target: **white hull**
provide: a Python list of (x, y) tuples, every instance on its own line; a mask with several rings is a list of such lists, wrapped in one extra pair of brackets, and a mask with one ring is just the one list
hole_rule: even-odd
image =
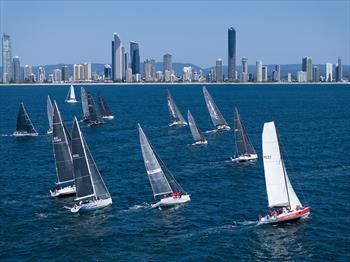
[(151, 205), (152, 208), (170, 207), (173, 206), (185, 203), (190, 201), (190, 195), (182, 195), (179, 197), (167, 197), (162, 199), (158, 202), (154, 204)]
[(216, 130), (221, 131), (229, 131), (231, 128), (227, 125), (218, 125), (216, 128)]
[(174, 122), (170, 124), (169, 123), (169, 127), (172, 127), (179, 126), (177, 127), (186, 126), (189, 124), (187, 122), (177, 121)]
[(31, 137), (38, 136), (38, 133), (34, 133), (20, 132), (15, 132), (14, 131), (13, 136), (18, 137)]
[(79, 102), (75, 99), (69, 99), (64, 101), (67, 103), (77, 103)]
[(107, 120), (111, 120), (114, 119), (114, 116), (103, 116), (102, 118)]
[(198, 141), (192, 144), (193, 146), (200, 145), (204, 145), (208, 144), (208, 141), (206, 140), (202, 141)]
[(52, 128), (51, 130), (50, 128), (48, 131), (47, 129), (47, 134), (52, 134), (53, 132)]
[(258, 158), (257, 154), (253, 154), (249, 155), (244, 155), (237, 157), (231, 157), (231, 160), (234, 162), (245, 162), (254, 161)]
[(76, 193), (76, 189), (75, 186), (66, 186), (68, 187), (59, 188), (61, 189), (50, 190), (50, 193), (52, 197), (61, 197), (75, 194)]
[(288, 210), (284, 208), (283, 209), (282, 213), (276, 214), (277, 213), (264, 216), (259, 219), (259, 222), (263, 224), (275, 224), (280, 223), (289, 222), (301, 219), (306, 218), (310, 215), (310, 209), (311, 208), (307, 207), (306, 208), (302, 208), (297, 210)]
[(94, 210), (98, 209), (103, 208), (112, 204), (112, 199), (110, 198), (107, 199), (93, 200), (92, 200), (86, 203), (82, 203), (81, 205), (77, 204), (73, 206), (70, 210), (73, 213), (81, 212), (85, 212)]

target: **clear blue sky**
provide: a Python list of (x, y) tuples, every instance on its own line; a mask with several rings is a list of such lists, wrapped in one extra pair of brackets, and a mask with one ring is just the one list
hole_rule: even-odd
[(140, 43), (141, 62), (147, 58), (154, 58), (160, 62), (164, 53), (169, 52), (173, 54), (173, 62), (190, 62), (205, 67), (213, 66), (217, 58), (222, 58), (227, 65), (227, 28), (233, 26), (237, 32), (237, 55), (239, 64), (242, 56), (248, 57), (250, 65), (261, 59), (264, 64), (272, 64), (301, 63), (302, 56), (312, 56), (314, 63), (336, 62), (338, 55), (343, 59), (343, 64), (350, 64), (350, 1), (329, 0), (297, 1), (276, 1), (203, 1), (199, 0), (159, 1), (137, 1), (133, 0), (123, 1), (94, 1), (64, 0), (58, 1), (0, 0), (1, 11), (0, 26), (1, 33), (6, 32), (11, 36), (13, 55), (20, 56), (21, 64), (31, 64), (80, 63), (86, 61), (102, 63), (111, 63), (111, 42), (114, 31), (119, 34), (125, 47), (129, 50), (129, 41), (136, 41)]

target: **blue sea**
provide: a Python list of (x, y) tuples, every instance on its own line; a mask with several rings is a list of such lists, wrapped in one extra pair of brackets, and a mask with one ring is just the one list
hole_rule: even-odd
[[(241, 165), (231, 163), (229, 159), (234, 153), (234, 132), (214, 133), (205, 133), (209, 145), (201, 147), (191, 147), (192, 139), (189, 128), (171, 128), (167, 126), (169, 118), (166, 100), (166, 87), (170, 90), (183, 116), (189, 108), (201, 130), (205, 131), (213, 129), (203, 96), (201, 85), (86, 85), (85, 89), (95, 95), (101, 92), (116, 118), (103, 125), (89, 128), (81, 122), (81, 129), (97, 165), (113, 198), (113, 205), (104, 209), (84, 214), (72, 214), (64, 206), (71, 206), (74, 198), (56, 199), (50, 197), (49, 190), (56, 181), (55, 167), (50, 135), (46, 134), (48, 123), (46, 111), (46, 101), (47, 95), (56, 100), (66, 124), (71, 128), (73, 116), (82, 117), (81, 103), (72, 105), (64, 103), (69, 86), (9, 86), (0, 88), (0, 261), (238, 261), (242, 260), (317, 261), (326, 260), (349, 261), (350, 257), (350, 85), (275, 85), (206, 85), (209, 91), (229, 124), (233, 126), (233, 111), (236, 106), (259, 157), (255, 164)], [(311, 216), (307, 220), (281, 226), (261, 225), (257, 223), (259, 215), (264, 215), (268, 210), (261, 151), (261, 137), (263, 122), (275, 120), (280, 135), (287, 171), (293, 186), (304, 206), (311, 206)], [(169, 169), (185, 190), (191, 194), (192, 201), (179, 207), (163, 210), (150, 209), (153, 197), (140, 150), (137, 123), (140, 123), (153, 146)], [(15, 130), (18, 106), (22, 100), (39, 136), (32, 138), (16, 138), (9, 135)], [(80, 101), (80, 86), (76, 84), (75, 89)]]

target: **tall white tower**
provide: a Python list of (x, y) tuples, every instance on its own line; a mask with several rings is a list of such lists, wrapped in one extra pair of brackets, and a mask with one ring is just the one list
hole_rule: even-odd
[(122, 43), (117, 33), (114, 33), (114, 39), (112, 42), (112, 70), (113, 80), (117, 81), (121, 81), (122, 79)]

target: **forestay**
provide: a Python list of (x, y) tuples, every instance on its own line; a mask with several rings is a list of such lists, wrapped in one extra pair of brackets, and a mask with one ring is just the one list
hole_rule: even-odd
[[(274, 122), (269, 122), (264, 124), (262, 139), (263, 159), (265, 175), (265, 179), (267, 192), (268, 197), (269, 207), (281, 207), (290, 206), (293, 210), (297, 205), (301, 206), (301, 204), (291, 185), (288, 177), (286, 172), (283, 160), (281, 156), (279, 144), (276, 130)], [(286, 183), (288, 188), (286, 191)]]
[(168, 89), (167, 91), (167, 100), (170, 117), (173, 122), (177, 122), (186, 123), (186, 122), (176, 104), (174, 100), (171, 95), (170, 91)]
[(240, 156), (241, 155), (252, 154), (256, 154), (256, 153), (250, 141), (246, 131), (241, 121), (241, 119), (238, 111), (236, 107), (235, 109), (234, 116), (234, 121), (235, 129), (234, 129), (236, 148), (236, 155)]
[(55, 160), (57, 176), (57, 184), (61, 184), (70, 182), (74, 182), (74, 174), (73, 161), (70, 146), (71, 138), (64, 124), (62, 119), (57, 105), (54, 100), (53, 124), (53, 131), (52, 140)]
[(223, 125), (228, 125), (215, 103), (211, 96), (206, 88), (207, 87), (203, 87), (204, 99), (205, 97), (206, 104), (211, 117), (212, 123), (213, 121), (214, 126)]
[(33, 125), (24, 107), (23, 101), (22, 103), (21, 101), (19, 108), (17, 118), (16, 132), (20, 133), (24, 133), (35, 134), (37, 133), (33, 126)]
[(201, 132), (197, 126), (195, 121), (189, 109), (188, 112), (188, 119), (189, 125), (193, 138), (196, 142), (199, 141), (203, 141), (205, 140)]

